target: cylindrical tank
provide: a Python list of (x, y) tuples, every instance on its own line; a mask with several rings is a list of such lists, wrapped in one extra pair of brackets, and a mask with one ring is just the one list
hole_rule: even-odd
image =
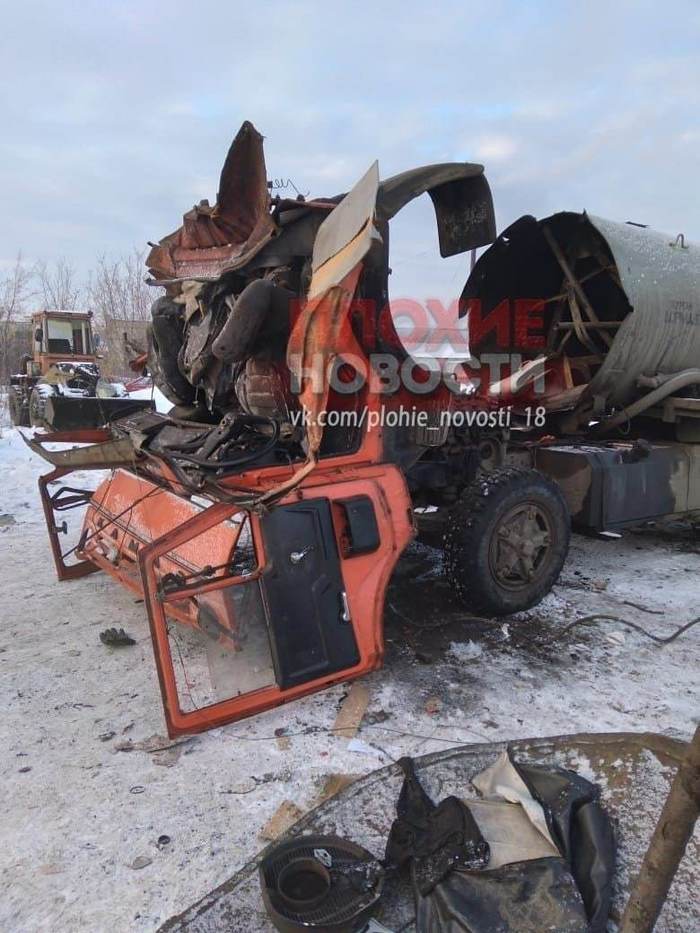
[[(527, 351), (522, 355), (534, 357), (557, 350), (553, 332), (563, 333), (573, 326), (570, 306), (564, 296), (571, 281), (564, 270), (566, 264), (583, 291), (585, 301), (578, 302), (585, 325), (590, 324), (585, 307), (586, 301), (607, 328), (595, 332), (599, 361), (593, 363), (584, 398), (598, 397), (605, 406), (623, 406), (640, 394), (638, 378), (674, 373), (700, 365), (700, 249), (679, 236), (663, 234), (638, 224), (614, 222), (585, 213), (561, 212), (539, 221), (526, 215), (507, 228), (477, 263), (463, 292), (464, 306), (478, 298), (482, 320), (507, 298), (512, 308), (517, 299), (544, 299), (543, 314), (547, 348)], [(592, 358), (591, 347), (572, 334), (561, 351), (571, 358)], [(515, 342), (504, 348), (495, 329), (480, 343), (477, 352), (516, 351)]]

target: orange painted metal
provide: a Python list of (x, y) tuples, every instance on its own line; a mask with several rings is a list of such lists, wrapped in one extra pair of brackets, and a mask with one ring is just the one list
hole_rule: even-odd
[[(145, 599), (168, 731), (171, 736), (201, 731), (249, 716), (380, 667), (384, 651), (382, 619), (386, 586), (399, 557), (414, 534), (411, 500), (401, 469), (385, 461), (381, 419), (372, 417), (382, 408), (382, 397), (363, 390), (355, 401), (367, 410), (359, 448), (349, 453), (320, 458), (322, 426), (307, 426), (308, 462), (256, 467), (216, 480), (195, 497), (163, 458), (134, 450), (133, 465), (115, 468), (92, 496), (87, 509), (79, 551), (82, 563), (67, 571), (77, 576), (100, 568)], [(182, 708), (167, 625), (174, 620), (210, 633), (202, 621), (202, 606), (214, 612), (222, 640), (234, 646), (241, 622), (235, 600), (226, 600), (227, 590), (263, 578), (268, 569), (260, 516), (267, 508), (320, 499), (330, 503), (343, 597), (348, 603), (341, 620), (352, 625), (358, 658), (351, 666), (284, 689), (273, 683), (194, 709)], [(328, 288), (306, 303), (294, 328), (288, 349), (299, 358), (301, 375), (320, 357), (323, 372), (334, 360), (363, 353), (347, 321), (362, 269), (362, 254), (347, 272), (342, 250), (327, 261)], [(265, 238), (258, 223), (264, 193), (259, 189), (244, 219), (233, 210), (227, 218), (223, 206), (197, 213), (192, 222), (153, 250), (148, 262), (154, 275), (179, 275), (191, 260), (220, 274), (221, 228), (240, 222), (240, 234), (226, 260), (232, 268), (248, 250), (257, 249)], [(377, 525), (378, 547), (367, 553), (349, 553), (342, 508), (334, 503), (360, 496), (371, 501)], [(251, 126), (234, 146), (224, 171), (231, 191), (238, 184), (237, 147), (242, 161), (259, 159), (257, 136)], [(41, 480), (42, 496), (59, 578), (67, 578), (53, 523), (53, 509), (46, 485), (69, 472), (60, 468)], [(241, 537), (243, 515), (252, 538), (255, 565), (246, 573), (235, 575), (232, 569)], [(336, 401), (326, 389), (317, 396), (305, 384), (300, 399), (312, 418)], [(76, 433), (51, 440), (79, 442)], [(106, 437), (84, 437), (85, 441), (105, 442)], [(241, 497), (246, 498), (248, 511), (243, 512)]]
[[(56, 467), (53, 471), (40, 477), (38, 481), (39, 490), (56, 571), (59, 581), (65, 581), (82, 577), (100, 569), (93, 561), (86, 559), (68, 565), (62, 550), (59, 536), (63, 530), (56, 522), (56, 516), (58, 501), (62, 488), (52, 493), (48, 487), (75, 471), (71, 467)], [(48, 443), (56, 444), (65, 443), (99, 444), (111, 439), (110, 433), (102, 429), (85, 429), (66, 432), (35, 433), (34, 441), (41, 445)], [(106, 466), (97, 462), (90, 467), (82, 467), (82, 469), (97, 469)], [(75, 502), (76, 507), (81, 503)]]
[[(247, 717), (378, 668), (382, 663), (384, 648), (382, 620), (385, 590), (393, 568), (414, 533), (410, 496), (400, 468), (383, 462), (383, 428), (368, 416), (381, 408), (381, 397), (366, 393), (367, 424), (357, 451), (309, 463), (258, 467), (221, 479), (205, 499), (180, 486), (168, 464), (156, 457), (136, 457), (131, 468), (115, 468), (93, 494), (86, 511), (77, 564), (67, 565), (61, 552), (49, 486), (71, 471), (60, 467), (40, 480), (40, 488), (58, 579), (71, 579), (102, 569), (144, 599), (147, 608), (167, 728), (170, 736), (198, 732)], [(362, 494), (372, 500), (381, 544), (376, 552), (348, 557), (343, 555), (344, 531), (337, 519), (340, 508), (332, 510), (343, 584), (358, 650), (358, 661), (353, 666), (283, 690), (274, 684), (190, 711), (182, 708), (168, 634), (168, 620), (200, 628), (199, 601), (209, 601), (220, 613), (222, 624), (234, 634), (238, 623), (230, 608), (222, 612), (223, 594), (230, 587), (253, 581), (265, 572), (266, 558), (258, 513), (246, 512), (252, 536), (257, 569), (243, 577), (227, 576), (240, 534), (240, 506), (229, 500), (246, 493), (258, 499), (291, 483), (298, 474), (304, 478), (274, 503), (278, 506), (322, 497), (331, 503)], [(54, 433), (41, 439), (45, 442), (103, 443), (110, 436), (107, 431)], [(346, 334), (353, 353), (356, 349), (351, 333), (340, 327), (334, 355), (342, 356)], [(163, 587), (168, 575), (187, 581), (173, 593)], [(352, 288), (357, 279), (354, 273), (346, 284)], [(345, 293), (342, 305), (346, 314), (348, 301)], [(201, 574), (209, 564), (214, 570)]]
[[(296, 368), (301, 387), (299, 402), (308, 414), (307, 435), (310, 450), (315, 454), (319, 450), (323, 431), (318, 422), (319, 413), (326, 410), (329, 393), (327, 374), (333, 361), (344, 352), (362, 358), (363, 351), (352, 332), (349, 317), (349, 310), (356, 291), (362, 267), (361, 262), (336, 285), (316, 298), (307, 301), (295, 325), (288, 342), (287, 357), (292, 370)], [(304, 375), (315, 369), (323, 378), (323, 390), (319, 391), (314, 385), (314, 379)]]
[[(366, 555), (343, 556), (343, 528), (336, 526), (341, 571), (360, 659), (353, 667), (283, 690), (273, 685), (188, 712), (181, 707), (167, 627), (168, 618), (197, 627), (197, 598), (257, 579), (264, 570), (266, 559), (258, 515), (248, 512), (258, 570), (245, 576), (231, 577), (222, 569), (170, 593), (162, 587), (165, 574), (194, 574), (207, 563), (215, 567), (231, 565), (241, 528), (230, 520), (242, 514), (237, 505), (223, 501), (213, 502), (208, 508), (124, 470), (118, 470), (96, 491), (86, 516), (87, 539), (82, 550), (84, 556), (144, 598), (148, 613), (167, 726), (171, 736), (204, 730), (254, 714), (378, 668), (382, 663), (384, 648), (382, 620), (385, 589), (394, 566), (414, 532), (409, 495), (401, 470), (391, 465), (341, 466), (330, 462), (319, 467), (279, 505), (320, 498), (330, 502), (358, 495), (369, 496), (375, 511), (381, 543), (380, 550)], [(112, 519), (126, 507), (127, 511), (116, 522)], [(225, 621), (235, 631), (235, 617)]]
[(97, 571), (101, 568), (88, 559), (81, 560), (75, 563), (68, 564), (62, 551), (59, 536), (61, 529), (56, 523), (56, 518), (54, 504), (55, 500), (47, 487), (73, 471), (59, 468), (39, 478), (38, 484), (54, 563), (59, 581), (65, 581), (80, 578)]
[[(203, 506), (167, 487), (157, 485), (129, 470), (118, 469), (97, 488), (88, 507), (84, 524), (85, 540), (80, 553), (139, 595), (145, 595), (139, 565), (140, 552), (157, 540), (170, 542), (174, 532), (204, 511)], [(231, 562), (239, 532), (223, 521), (197, 540), (175, 549), (160, 561), (159, 579), (166, 574), (189, 574), (200, 570), (208, 564), (215, 566)], [(197, 626), (196, 615), (173, 606), (168, 612), (178, 621)], [(236, 511), (235, 507), (227, 506), (229, 517)]]

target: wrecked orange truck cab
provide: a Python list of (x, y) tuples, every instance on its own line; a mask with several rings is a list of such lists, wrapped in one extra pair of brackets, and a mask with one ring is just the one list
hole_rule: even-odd
[[(112, 421), (99, 431), (38, 435), (27, 443), (55, 467), (39, 483), (59, 579), (103, 570), (145, 599), (168, 729), (172, 736), (225, 724), (375, 669), (383, 663), (383, 600), (392, 569), (418, 529), (440, 538), (450, 583), (473, 615), (503, 616), (536, 605), (555, 583), (567, 554), (571, 522), (591, 531), (609, 530), (651, 518), (700, 511), (700, 461), (697, 431), (700, 346), (682, 314), (663, 318), (664, 343), (654, 344), (654, 313), (665, 295), (644, 286), (657, 266), (675, 306), (698, 315), (698, 251), (583, 215), (523, 218), (496, 239), (491, 193), (480, 164), (452, 163), (421, 167), (381, 181), (375, 162), (348, 194), (307, 200), (270, 197), (260, 133), (245, 122), (227, 154), (214, 207), (204, 201), (185, 215), (182, 226), (153, 247), (147, 261), (152, 283), (165, 289), (152, 308), (147, 368), (173, 408), (167, 415), (149, 411)], [(404, 205), (426, 192), (434, 204), (441, 256), (452, 256), (490, 244), (466, 283), (459, 309), (469, 313), (470, 344), (463, 360), (440, 368), (412, 358), (397, 335), (389, 307), (389, 225)], [(60, 513), (87, 507), (78, 545), (62, 551)], [(71, 471), (110, 470), (95, 492), (64, 485)], [(644, 359), (617, 379), (614, 362), (630, 358), (635, 335), (644, 337)], [(85, 445), (56, 452), (54, 443)]]
[[(380, 184), (376, 163), (347, 196), (325, 201), (270, 200), (260, 137), (250, 124), (244, 124), (226, 158), (216, 206), (201, 205), (185, 215), (183, 227), (154, 247), (147, 261), (155, 283), (165, 285), (166, 295), (155, 303), (148, 362), (158, 385), (175, 406), (169, 417), (150, 412), (113, 422), (101, 432), (38, 436), (29, 444), (57, 467), (40, 482), (58, 574), (65, 580), (100, 568), (145, 599), (169, 734), (199, 731), (247, 716), (377, 668), (383, 660), (383, 597), (392, 569), (415, 532), (411, 499), (402, 467), (418, 457), (423, 445), (407, 431), (398, 439), (376, 418), (383, 400), (367, 386), (350, 394), (332, 389), (327, 373), (373, 350), (351, 316), (358, 295), (380, 310), (387, 302), (386, 228), (391, 217), (410, 199), (427, 190), (435, 202), (442, 248), (447, 255), (488, 242), (494, 234), (490, 194), (480, 165), (430, 166)], [(75, 565), (60, 550), (56, 513), (87, 504)], [(179, 640), (185, 625), (204, 647), (209, 685), (193, 684)], [(58, 485), (72, 469), (111, 469), (94, 494)], [(327, 427), (329, 411), (365, 412), (348, 426)], [(95, 442), (62, 454), (48, 450), (48, 442)], [(296, 397), (285, 386), (285, 366), (299, 383)], [(290, 408), (304, 412), (302, 427), (291, 426)], [(376, 320), (367, 328), (376, 342)]]

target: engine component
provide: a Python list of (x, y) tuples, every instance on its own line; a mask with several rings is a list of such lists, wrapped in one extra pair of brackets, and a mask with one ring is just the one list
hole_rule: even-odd
[(364, 927), (381, 895), (384, 882), (384, 871), (379, 861), (359, 845), (336, 836), (303, 836), (271, 847), (261, 863), (259, 871), (263, 902), (275, 928), (283, 933), (303, 933), (312, 929), (324, 933), (356, 933)]

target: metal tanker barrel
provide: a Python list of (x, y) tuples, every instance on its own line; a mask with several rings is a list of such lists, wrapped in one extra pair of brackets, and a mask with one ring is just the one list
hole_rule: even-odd
[[(525, 215), (504, 231), (478, 261), (463, 291), (463, 308), (469, 311), (470, 349), (475, 353), (516, 351), (526, 359), (543, 358), (548, 371), (555, 374), (544, 393), (550, 408), (565, 407), (610, 412), (629, 405), (665, 382), (679, 389), (692, 384), (693, 372), (700, 367), (700, 249), (680, 236), (670, 236), (637, 224), (613, 222), (585, 213), (560, 212), (540, 221)], [(525, 349), (517, 339), (517, 307), (527, 300), (538, 305), (543, 334), (540, 346)], [(489, 327), (489, 316), (507, 308), (511, 319), (511, 328)], [(509, 346), (503, 347), (502, 334), (510, 333)]]

